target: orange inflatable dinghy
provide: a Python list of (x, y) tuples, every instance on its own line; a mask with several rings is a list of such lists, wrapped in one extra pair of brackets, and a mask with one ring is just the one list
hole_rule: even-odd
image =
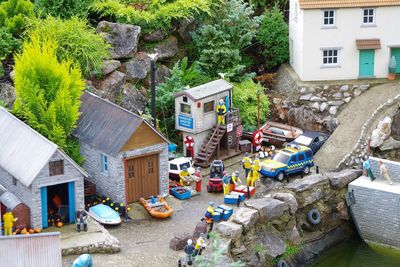
[(168, 217), (173, 213), (173, 209), (169, 206), (163, 197), (159, 196), (157, 198), (153, 197), (147, 200), (143, 198), (140, 198), (140, 202), (151, 216), (156, 218), (163, 219)]

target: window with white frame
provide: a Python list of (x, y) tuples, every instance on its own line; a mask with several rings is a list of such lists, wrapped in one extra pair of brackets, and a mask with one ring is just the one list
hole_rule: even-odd
[(338, 50), (336, 49), (327, 49), (323, 50), (323, 65), (327, 66), (332, 65), (338, 65)]
[(334, 10), (324, 10), (323, 13), (323, 25), (326, 26), (334, 26), (335, 24), (335, 16), (336, 11)]
[(107, 156), (103, 154), (101, 154), (101, 169), (102, 173), (106, 174), (107, 175), (108, 175), (109, 169), (109, 161)]
[(367, 8), (369, 9), (363, 9), (363, 24), (375, 24), (375, 9), (371, 8)]

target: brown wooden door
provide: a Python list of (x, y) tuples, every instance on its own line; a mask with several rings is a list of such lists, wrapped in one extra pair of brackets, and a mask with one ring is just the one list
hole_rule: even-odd
[(125, 161), (125, 169), (126, 191), (126, 195), (127, 203), (131, 203), (139, 200), (140, 196), (146, 198), (159, 194), (159, 172), (158, 168), (159, 154), (130, 159)]

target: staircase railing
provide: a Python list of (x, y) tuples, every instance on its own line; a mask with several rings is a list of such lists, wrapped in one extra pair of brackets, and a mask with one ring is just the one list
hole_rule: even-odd
[(217, 124), (215, 129), (209, 140), (206, 145), (205, 155), (208, 162), (209, 158), (208, 157), (208, 150), (210, 146), (211, 142), (214, 138), (214, 136), (219, 132), (219, 128), (220, 126), (221, 125)]

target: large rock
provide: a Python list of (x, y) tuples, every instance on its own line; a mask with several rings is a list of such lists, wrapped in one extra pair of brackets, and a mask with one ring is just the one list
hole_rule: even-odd
[(255, 199), (246, 201), (245, 204), (246, 206), (254, 209), (258, 211), (260, 216), (260, 220), (262, 221), (266, 221), (274, 219), (279, 217), (283, 215), (285, 211), (288, 211), (289, 207), (285, 202), (271, 198), (262, 198), (260, 199)]
[(184, 248), (187, 243), (187, 240), (191, 238), (191, 235), (188, 233), (184, 232), (182, 233), (178, 233), (174, 234), (174, 239), (173, 237), (170, 241), (170, 247), (171, 249), (176, 251), (181, 250)]
[(277, 199), (284, 202), (288, 204), (289, 208), (290, 214), (295, 214), (298, 208), (298, 204), (296, 199), (294, 195), (290, 193), (278, 192), (272, 194), (272, 198)]
[[(157, 64), (156, 77), (155, 75), (156, 84), (158, 85), (165, 82), (170, 75), (171, 74), (170, 69), (166, 66), (162, 64)], [(151, 75), (149, 75), (145, 78), (144, 83), (144, 85), (148, 87), (152, 86), (151, 85)]]
[(340, 189), (344, 188), (351, 182), (362, 175), (362, 170), (350, 169), (346, 169), (339, 172), (332, 172), (324, 174), (329, 178), (329, 179), (332, 186), (336, 189)]
[(16, 98), (15, 89), (11, 84), (6, 82), (7, 83), (0, 83), (0, 100), (4, 101), (6, 107), (11, 109), (12, 108)]
[(179, 22), (179, 26), (177, 30), (178, 33), (180, 38), (181, 38), (184, 43), (190, 43), (192, 40), (191, 32), (194, 32), (196, 28), (196, 25), (195, 20), (192, 20), (184, 19)]
[(310, 175), (305, 177), (301, 179), (297, 179), (287, 185), (286, 188), (293, 191), (297, 193), (306, 191), (320, 185), (325, 185), (329, 183), (329, 181), (328, 177), (321, 174), (313, 174), (315, 175)]
[(116, 96), (120, 95), (123, 89), (123, 85), (125, 81), (125, 74), (121, 72), (117, 71), (114, 71), (108, 76), (104, 79), (99, 82), (95, 82), (95, 86), (99, 92), (97, 94), (101, 97), (106, 98), (113, 102), (116, 100)]
[(398, 111), (393, 118), (393, 120), (391, 130), (391, 134), (394, 139), (399, 140), (400, 140), (400, 111)]
[(286, 245), (284, 241), (275, 235), (271, 233), (268, 233), (264, 234), (260, 242), (264, 245), (266, 254), (273, 258), (275, 258), (280, 255), (284, 253), (286, 249)]
[(165, 32), (159, 29), (149, 34), (144, 35), (143, 39), (147, 42), (157, 42), (162, 40), (167, 36)]
[(370, 146), (374, 148), (378, 147), (379, 146), (389, 137), (391, 133), (391, 128), (392, 120), (390, 117), (386, 117), (380, 121), (379, 122), (376, 129), (373, 130), (371, 135), (371, 139)]
[(141, 29), (139, 26), (134, 26), (129, 24), (125, 24), (115, 23), (105, 21), (101, 21), (97, 27), (97, 32), (101, 33), (105, 39), (112, 47), (112, 51), (111, 55), (113, 59), (120, 59), (133, 57), (136, 52)]
[(318, 114), (310, 107), (308, 107), (304, 105), (301, 105), (303, 106), (290, 108), (287, 112), (287, 116), (288, 122), (291, 125), (296, 126), (303, 129), (307, 129), (317, 131), (322, 131), (324, 130), (323, 121), (323, 117), (319, 114)]
[(331, 106), (329, 109), (329, 113), (332, 115), (336, 115), (337, 111), (338, 111), (338, 107), (336, 106)]
[(177, 38), (173, 36), (169, 36), (167, 39), (162, 42), (155, 48), (153, 52), (157, 52), (157, 58), (161, 60), (164, 59), (170, 58), (174, 56), (178, 53), (178, 43)]
[(103, 76), (105, 76), (109, 74), (114, 71), (121, 66), (121, 62), (117, 60), (108, 60), (103, 62), (102, 73)]
[(216, 229), (217, 232), (223, 237), (235, 240), (239, 239), (242, 233), (242, 225), (237, 224), (229, 221), (225, 221), (217, 224)]
[(207, 234), (207, 228), (208, 226), (206, 222), (204, 221), (200, 221), (196, 226), (194, 231), (192, 235), (192, 240), (197, 240), (199, 237), (201, 233)]
[(142, 114), (147, 103), (147, 99), (140, 93), (138, 89), (136, 89), (134, 85), (129, 83), (127, 83), (123, 85), (122, 98), (118, 104), (124, 108), (133, 112), (137, 114)]
[(399, 149), (400, 147), (400, 141), (395, 140), (393, 137), (388, 137), (379, 147), (380, 150), (382, 151), (386, 151), (390, 150)]
[(242, 225), (245, 231), (249, 230), (251, 227), (255, 225), (258, 219), (259, 215), (257, 210), (252, 209), (244, 207), (240, 207), (237, 211), (236, 210), (233, 216), (233, 222)]
[(123, 64), (124, 70), (125, 68), (126, 79), (129, 81), (136, 81), (139, 79), (143, 79), (147, 76), (150, 71), (151, 65), (151, 60), (147, 53), (145, 52), (138, 52), (134, 57), (134, 58)]

